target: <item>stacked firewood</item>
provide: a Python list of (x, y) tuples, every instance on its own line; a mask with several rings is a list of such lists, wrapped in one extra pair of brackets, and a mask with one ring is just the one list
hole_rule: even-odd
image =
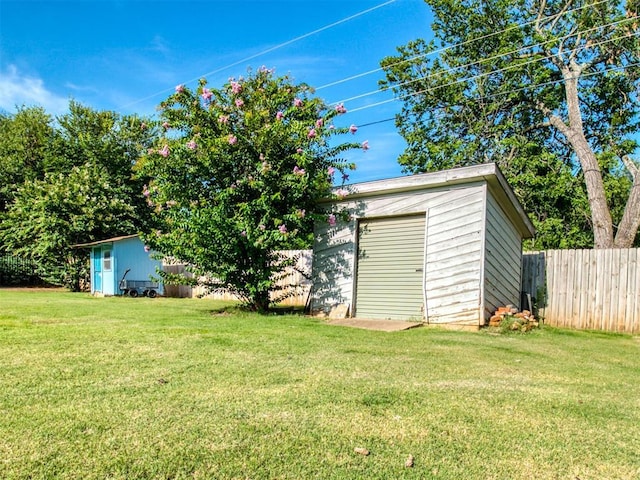
[(508, 305), (497, 308), (489, 322), (489, 327), (505, 327), (511, 330), (515, 331), (519, 330), (525, 332), (530, 330), (539, 326), (539, 322), (529, 310), (524, 310), (520, 311), (512, 305)]

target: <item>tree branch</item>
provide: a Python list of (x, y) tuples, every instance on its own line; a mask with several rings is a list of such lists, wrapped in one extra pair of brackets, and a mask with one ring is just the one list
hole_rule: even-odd
[(640, 167), (633, 161), (629, 155), (623, 155), (622, 158), (623, 163), (631, 175), (634, 182), (640, 181)]
[(640, 225), (640, 166), (632, 160), (630, 156), (624, 155), (622, 158), (623, 164), (632, 176), (633, 182), (625, 208), (624, 213), (616, 234), (614, 243), (614, 247), (621, 248), (630, 248), (632, 247)]

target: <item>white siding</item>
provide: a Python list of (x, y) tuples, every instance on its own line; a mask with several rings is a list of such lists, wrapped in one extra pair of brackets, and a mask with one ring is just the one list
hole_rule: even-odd
[(522, 250), (522, 239), (502, 209), (489, 191), (487, 198), (484, 280), (484, 318), (488, 319), (493, 313), (497, 307), (510, 304), (516, 306), (520, 305), (520, 297)]
[(340, 304), (346, 304), (351, 305), (353, 292), (354, 262), (356, 244), (355, 233), (355, 221), (347, 223), (341, 222), (335, 227), (331, 227), (327, 224), (317, 225), (312, 266), (312, 273), (313, 277), (311, 307), (312, 311), (323, 311), (327, 312), (333, 307)]
[(430, 208), (427, 220), (426, 261), (426, 318), (428, 323), (445, 324), (478, 325), (480, 298), (481, 258), (483, 188), (475, 188), (457, 192), (455, 196)]
[[(484, 188), (484, 182), (471, 182), (464, 185), (454, 185), (400, 193), (372, 195), (361, 200), (345, 201), (339, 205), (349, 208), (353, 215), (361, 219), (428, 212), (427, 241), (427, 320), (439, 323), (449, 322), (478, 324), (482, 215)], [(312, 310), (328, 312), (332, 307), (340, 303), (353, 304), (356, 242), (356, 222), (340, 222), (333, 228), (325, 223), (316, 226), (316, 241), (314, 247)], [(433, 319), (429, 311), (429, 305), (433, 313)]]

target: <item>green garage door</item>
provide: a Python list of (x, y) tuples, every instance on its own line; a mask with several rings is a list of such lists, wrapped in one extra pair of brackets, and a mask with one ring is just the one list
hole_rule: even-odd
[(367, 220), (361, 220), (359, 228), (355, 313), (355, 317), (378, 319), (423, 320), (423, 283), (425, 228), (425, 214)]

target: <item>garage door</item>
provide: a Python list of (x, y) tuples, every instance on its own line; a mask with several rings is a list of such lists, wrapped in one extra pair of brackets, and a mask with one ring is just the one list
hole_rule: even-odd
[(355, 312), (356, 317), (405, 320), (414, 319), (421, 320), (423, 316), (423, 294), (425, 223), (426, 214), (406, 216), (361, 221), (359, 227)]

